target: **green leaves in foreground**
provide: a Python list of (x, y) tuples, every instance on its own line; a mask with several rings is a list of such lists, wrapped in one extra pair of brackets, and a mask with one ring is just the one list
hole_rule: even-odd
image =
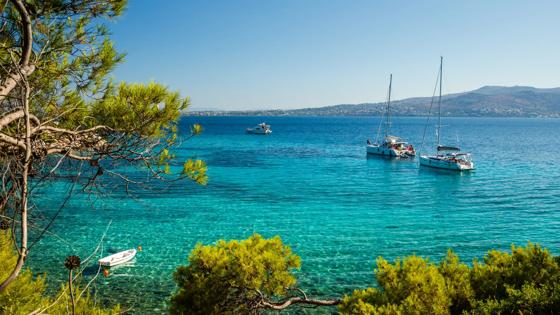
[(255, 308), (260, 300), (260, 293), (267, 297), (282, 297), (286, 295), (286, 289), (295, 285), (296, 279), (292, 271), (300, 266), (300, 258), (291, 252), (290, 247), (284, 245), (279, 237), (264, 239), (261, 235), (256, 234), (245, 240), (219, 241), (214, 245), (197, 245), (190, 254), (188, 266), (179, 266), (174, 275), (174, 279), (179, 289), (171, 299), (171, 314), (243, 314), (257, 312)]
[(428, 259), (412, 256), (396, 261), (392, 264), (381, 258), (378, 258), (376, 274), (379, 287), (356, 291), (351, 295), (345, 297), (340, 309), (342, 314), (556, 314), (560, 313), (560, 268), (553, 256), (545, 249), (530, 243), (525, 247), (512, 247), (510, 253), (493, 250), (485, 256), (483, 262), (475, 261), (472, 268), (461, 262), (451, 250), (445, 259), (438, 265)]
[[(475, 260), (472, 267), (462, 262), (454, 252), (448, 251), (447, 256), (439, 263), (414, 255), (391, 262), (379, 257), (375, 271), (378, 287), (356, 290), (350, 295), (345, 296), (338, 309), (341, 314), (434, 314), (438, 315), (457, 314), (560, 314), (560, 268), (557, 259), (540, 246), (529, 243), (526, 247), (511, 246), (511, 252), (491, 250), (481, 262)], [(275, 301), (284, 300), (290, 289), (295, 287), (296, 279), (293, 270), (300, 267), (300, 259), (277, 237), (266, 239), (256, 234), (245, 240), (219, 241), (214, 245), (197, 245), (190, 253), (188, 266), (179, 266), (174, 275), (178, 290), (171, 300), (171, 314), (259, 314), (266, 309), (260, 302), (264, 299)]]
[(122, 83), (116, 88), (108, 88), (102, 99), (91, 104), (91, 115), (94, 119), (94, 125), (104, 125), (126, 134), (135, 135), (143, 137), (151, 137), (166, 138), (176, 130), (173, 128), (180, 116), (180, 112), (188, 107), (190, 101), (188, 97), (184, 98), (180, 97), (179, 93), (170, 91), (167, 87), (157, 83), (153, 82), (148, 84)]
[(208, 177), (206, 173), (207, 168), (205, 162), (201, 160), (196, 160), (188, 159), (184, 164), (182, 173), (188, 177), (192, 180), (199, 184), (205, 185), (207, 183)]
[[(68, 314), (71, 304), (69, 292), (67, 284), (62, 285), (60, 289), (51, 295), (47, 294), (47, 289), (44, 276), (34, 277), (31, 271), (27, 269), (21, 272), (20, 274), (4, 291), (0, 292), (0, 314), (20, 315), (27, 314), (37, 311), (41, 311), (40, 314)], [(75, 307), (76, 314), (88, 315), (93, 314), (99, 315), (120, 314), (122, 310), (117, 306), (111, 309), (102, 308), (96, 300), (90, 294), (88, 290), (84, 291), (83, 286), (74, 284)], [(0, 279), (6, 278), (15, 264), (17, 259), (10, 230), (0, 230), (0, 261), (3, 265), (0, 269)]]
[(199, 135), (203, 130), (202, 126), (199, 124), (195, 124), (191, 126), (191, 132), (193, 136)]
[[(180, 175), (187, 177), (199, 184), (203, 185), (207, 184), (208, 178), (206, 173), (207, 169), (206, 163), (201, 160), (196, 160), (188, 159), (183, 165)], [(163, 173), (167, 175), (171, 175), (171, 169), (170, 164), (176, 157), (175, 155), (170, 153), (169, 149), (163, 149), (161, 153), (158, 158), (158, 168), (163, 169)]]
[[(45, 278), (40, 276), (34, 279), (30, 270), (23, 270), (20, 274), (4, 291), (0, 292), (0, 314), (28, 314), (43, 303), (43, 299), (42, 292), (46, 290)], [(0, 269), (0, 279), (5, 279), (17, 262), (17, 256), (14, 248), (11, 230), (0, 230), (0, 261), (2, 265)]]

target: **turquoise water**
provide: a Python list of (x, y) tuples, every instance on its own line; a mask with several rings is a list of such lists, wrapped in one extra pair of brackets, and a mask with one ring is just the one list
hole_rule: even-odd
[[(202, 135), (186, 142), (176, 152), (180, 158), (197, 157), (208, 162), (210, 181), (206, 187), (184, 182), (166, 185), (153, 181), (154, 189), (137, 191), (132, 199), (127, 197), (122, 189), (106, 189), (103, 196), (75, 196), (51, 229), (57, 236), (47, 236), (34, 248), (29, 261), (35, 272), (48, 272), (51, 282), (64, 279), (63, 259), (66, 255), (75, 254), (86, 257), (95, 247), (108, 224), (112, 219), (104, 245), (104, 253), (142, 245), (143, 250), (131, 265), (113, 269), (110, 277), (96, 282), (97, 295), (106, 302), (116, 301), (133, 308), (134, 313), (165, 313), (167, 299), (175, 288), (171, 276), (175, 266), (185, 263), (189, 252), (197, 242), (211, 243), (220, 238), (245, 238), (257, 231), (267, 237), (278, 235), (302, 257), (302, 268), (298, 275), (301, 284), (309, 293), (324, 296), (339, 296), (356, 288), (375, 285), (373, 273), (375, 258), (381, 255), (389, 259), (414, 253), (440, 259), (450, 247), (466, 260), (481, 256), (490, 248), (506, 249), (513, 243), (539, 242), (556, 253), (560, 253), (560, 174), (557, 158), (560, 153), (560, 119), (512, 119), (446, 118), (443, 138), (448, 145), (459, 144), (474, 154), (478, 169), (471, 173), (457, 173), (420, 168), (415, 160), (391, 160), (365, 157), (365, 139), (374, 136), (379, 118), (369, 117), (190, 117), (182, 120), (182, 126), (195, 122), (201, 123), (205, 129)], [(394, 132), (420, 147), (425, 118), (396, 118), (393, 125)], [(41, 212), (48, 216), (61, 201), (67, 186), (62, 184), (40, 193)], [(272, 125), (273, 134), (269, 136), (245, 135), (244, 129), (263, 121)], [(145, 173), (134, 172), (132, 178), (146, 179)], [(427, 136), (433, 146), (434, 131), (430, 127)], [(95, 268), (89, 268), (85, 275), (90, 277)]]

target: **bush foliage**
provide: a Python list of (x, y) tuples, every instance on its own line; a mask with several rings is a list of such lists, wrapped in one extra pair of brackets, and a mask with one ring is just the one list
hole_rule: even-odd
[(292, 253), (290, 247), (284, 245), (279, 237), (266, 239), (256, 234), (245, 240), (218, 241), (216, 245), (197, 245), (189, 256), (189, 266), (179, 266), (173, 277), (179, 288), (178, 292), (171, 298), (171, 314), (242, 314), (254, 312), (260, 299), (261, 294), (265, 296), (282, 297), (287, 295), (286, 289), (295, 285), (296, 279), (291, 270), (300, 267), (300, 260), (298, 256)]
[[(525, 247), (511, 246), (511, 252), (493, 250), (488, 252), (481, 261), (476, 260), (470, 265), (463, 263), (451, 249), (440, 263), (414, 255), (391, 262), (378, 257), (375, 273), (378, 287), (356, 290), (351, 294), (343, 297), (338, 309), (341, 314), (554, 314), (560, 314), (560, 270), (558, 259), (552, 256), (549, 251), (529, 242)], [(296, 278), (292, 271), (300, 266), (300, 260), (278, 237), (266, 239), (256, 234), (245, 240), (219, 241), (214, 245), (196, 245), (189, 257), (189, 264), (178, 268), (174, 276), (179, 288), (171, 302), (171, 314), (236, 314), (259, 313), (265, 310), (257, 301), (263, 297), (279, 299), (288, 295), (288, 289), (296, 285)]]
[(342, 314), (560, 314), (560, 269), (557, 260), (547, 250), (530, 243), (525, 247), (511, 246), (511, 253), (494, 250), (488, 252), (482, 261), (475, 260), (472, 267), (460, 261), (457, 255), (449, 251), (446, 258), (438, 264), (416, 256), (411, 256), (402, 260), (398, 259), (392, 264), (380, 257), (377, 261), (376, 277), (379, 287), (356, 291), (343, 299), (340, 309)]
[[(41, 314), (68, 314), (68, 311), (71, 307), (70, 297), (67, 284), (62, 286), (58, 292), (51, 296), (46, 294), (45, 276), (34, 277), (31, 271), (28, 269), (22, 272), (4, 291), (0, 292), (0, 314), (11, 314), (9, 315), (29, 314), (35, 311), (44, 310)], [(112, 309), (105, 309), (97, 305), (87, 290), (85, 292), (80, 286), (74, 285), (74, 296), (79, 297), (76, 300), (75, 314), (86, 315), (101, 315), (120, 314), (120, 309), (118, 306)], [(0, 230), (0, 262), (2, 262), (2, 268), (0, 268), (0, 279), (6, 277), (12, 269), (16, 262), (17, 258), (13, 245), (13, 241), (9, 230)], [(62, 262), (60, 267), (63, 268)]]

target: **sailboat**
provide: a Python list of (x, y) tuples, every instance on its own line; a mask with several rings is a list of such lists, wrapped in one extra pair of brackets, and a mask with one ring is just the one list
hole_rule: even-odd
[(439, 85), (438, 110), (438, 122), (436, 126), (436, 141), (437, 145), (435, 154), (431, 155), (420, 155), (419, 162), (420, 160), (420, 165), (441, 169), (463, 171), (473, 170), (475, 167), (470, 153), (462, 152), (459, 147), (442, 145), (440, 141), (441, 135), (441, 108), (442, 86), (442, 81), (443, 73), (442, 75), (443, 57), (440, 57), (440, 65), (438, 77)]
[(415, 156), (415, 151), (413, 147), (399, 137), (390, 135), (390, 129), (391, 123), (390, 110), (392, 83), (392, 73), (390, 76), (389, 88), (386, 109), (384, 113), (386, 115), (385, 128), (385, 136), (382, 143), (378, 143), (378, 139), (381, 132), (381, 127), (383, 120), (383, 115), (382, 115), (378, 130), (374, 144), (369, 138), (367, 142), (366, 150), (368, 154), (385, 156), (406, 158)]

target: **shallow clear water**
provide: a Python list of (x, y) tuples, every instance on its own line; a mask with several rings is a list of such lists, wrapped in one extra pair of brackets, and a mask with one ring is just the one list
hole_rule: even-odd
[[(102, 197), (75, 196), (55, 223), (51, 230), (66, 242), (51, 235), (46, 237), (34, 248), (29, 262), (35, 272), (48, 272), (51, 283), (64, 277), (63, 260), (66, 255), (75, 254), (85, 257), (95, 248), (108, 223), (112, 219), (104, 245), (104, 253), (142, 245), (143, 250), (131, 265), (113, 269), (110, 277), (97, 282), (97, 295), (106, 301), (118, 301), (138, 313), (164, 313), (168, 299), (174, 288), (172, 273), (175, 267), (186, 262), (187, 255), (197, 242), (211, 243), (220, 238), (245, 238), (257, 231), (267, 237), (278, 235), (302, 257), (302, 268), (298, 276), (302, 287), (312, 294), (333, 296), (349, 293), (355, 288), (375, 285), (373, 273), (375, 258), (380, 255), (389, 259), (414, 253), (440, 259), (450, 247), (466, 261), (482, 256), (490, 248), (508, 249), (511, 243), (524, 244), (529, 241), (541, 243), (556, 253), (560, 253), (560, 171), (557, 157), (560, 153), (560, 119), (536, 119), (444, 118), (443, 140), (448, 145), (457, 145), (473, 153), (478, 168), (472, 173), (458, 173), (420, 168), (415, 160), (389, 160), (365, 156), (365, 139), (375, 136), (379, 117), (189, 117), (182, 121), (185, 131), (187, 123), (200, 122), (206, 130), (202, 135), (186, 142), (175, 152), (180, 158), (197, 157), (208, 162), (210, 182), (203, 187), (184, 182), (165, 186), (157, 182), (153, 191), (139, 191), (134, 199), (127, 198), (121, 189)], [(425, 118), (394, 118), (393, 132), (420, 147)], [(37, 200), (45, 214), (51, 213), (60, 202), (67, 185), (61, 184), (41, 194)], [(272, 125), (273, 134), (269, 136), (245, 135), (244, 129), (263, 121)], [(434, 130), (431, 125), (427, 133), (427, 147), (433, 147)], [(145, 179), (145, 173), (137, 172), (133, 176)]]

